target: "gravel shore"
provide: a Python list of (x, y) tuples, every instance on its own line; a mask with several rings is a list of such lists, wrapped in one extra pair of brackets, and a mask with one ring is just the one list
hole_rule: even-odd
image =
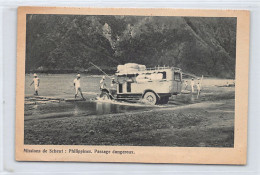
[(147, 111), (137, 111), (133, 113), (106, 114), (102, 115), (96, 115), (80, 114), (76, 116), (70, 113), (66, 114), (62, 114), (58, 117), (35, 119), (25, 120), (25, 144), (36, 145), (117, 145), (140, 146), (161, 146), (196, 147), (233, 147), (234, 143), (234, 99), (227, 99), (225, 100), (216, 100), (213, 102), (203, 102), (185, 107), (178, 107), (158, 108)]

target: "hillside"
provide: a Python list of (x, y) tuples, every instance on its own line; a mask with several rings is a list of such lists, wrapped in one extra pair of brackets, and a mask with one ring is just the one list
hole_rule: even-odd
[(26, 72), (66, 73), (67, 72), (85, 72), (95, 74), (100, 72), (89, 64), (90, 61), (99, 66), (109, 73), (113, 73), (116, 69), (116, 65), (132, 62), (144, 64), (148, 67), (153, 67), (159, 65), (165, 65), (179, 67), (183, 69), (183, 71), (197, 75), (201, 75), (225, 78), (234, 78), (235, 74), (236, 42), (236, 18), (213, 18), (191, 17), (155, 17), (111, 16), (91, 16), (69, 15), (27, 15), (26, 56)]

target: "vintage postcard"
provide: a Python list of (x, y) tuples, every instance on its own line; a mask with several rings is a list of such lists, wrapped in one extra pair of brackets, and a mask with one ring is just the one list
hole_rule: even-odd
[(106, 162), (163, 163), (220, 164), (246, 164), (247, 143), (248, 81), (249, 51), (249, 30), (250, 16), (247, 10), (213, 10), (167, 9), (66, 8), (60, 7), (18, 7), (17, 58), (16, 128), (16, 161), (61, 161)]

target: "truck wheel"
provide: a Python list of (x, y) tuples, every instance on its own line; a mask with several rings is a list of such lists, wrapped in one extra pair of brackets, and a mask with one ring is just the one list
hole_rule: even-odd
[(146, 92), (143, 98), (145, 102), (146, 103), (151, 105), (155, 105), (157, 102), (157, 98), (155, 94), (156, 93), (150, 92)]

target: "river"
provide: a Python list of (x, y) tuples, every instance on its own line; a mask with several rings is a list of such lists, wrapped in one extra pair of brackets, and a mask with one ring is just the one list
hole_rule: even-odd
[[(49, 103), (37, 105), (25, 105), (25, 116), (46, 117), (60, 117), (68, 115), (78, 116), (83, 115), (99, 115), (106, 114), (123, 113), (133, 111), (138, 111), (149, 110), (152, 108), (143, 105), (137, 104), (124, 103), (106, 102), (99, 101), (94, 100), (100, 92), (99, 87), (99, 82), (103, 76), (89, 76), (82, 74), (81, 77), (81, 87), (84, 95), (87, 100), (88, 101), (76, 102)], [(76, 78), (76, 74), (39, 74), (40, 81), (39, 96), (48, 96), (62, 98), (74, 98), (74, 94), (75, 92), (73, 84), (73, 80)], [(218, 88), (214, 85), (224, 85), (228, 82), (232, 83), (234, 80), (216, 79), (204, 79), (202, 83), (204, 92), (203, 90), (204, 96), (200, 99), (207, 98), (206, 93), (210, 94), (214, 91), (215, 95), (223, 91), (234, 91), (234, 88)], [(181, 95), (176, 99), (171, 100), (168, 105), (184, 105), (190, 103), (195, 103), (200, 102), (200, 100), (194, 101), (195, 96), (185, 95)], [(34, 92), (34, 86), (29, 86), (33, 78), (33, 74), (26, 74), (25, 79), (25, 96), (32, 95)], [(108, 77), (105, 81), (108, 86), (110, 85), (110, 80)]]

